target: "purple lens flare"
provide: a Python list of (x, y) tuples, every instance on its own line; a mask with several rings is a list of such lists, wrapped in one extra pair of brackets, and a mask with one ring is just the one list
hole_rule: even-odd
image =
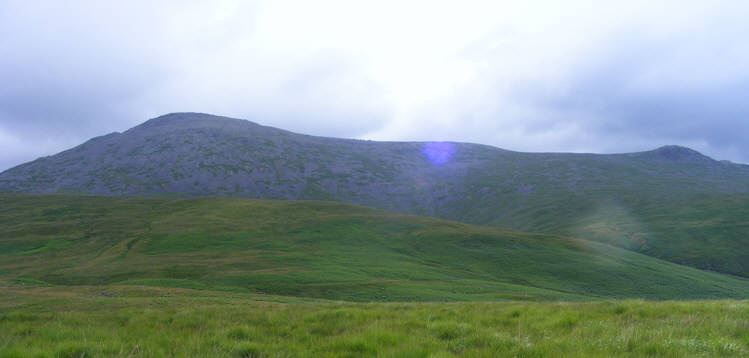
[(427, 142), (423, 147), (421, 151), (429, 160), (433, 164), (439, 166), (444, 164), (448, 162), (455, 152), (455, 148), (453, 144), (448, 142)]

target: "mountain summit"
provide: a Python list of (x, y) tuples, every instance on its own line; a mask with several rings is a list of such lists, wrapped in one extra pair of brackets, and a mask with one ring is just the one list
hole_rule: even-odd
[(654, 160), (670, 162), (685, 163), (696, 163), (711, 164), (716, 162), (715, 160), (692, 149), (676, 145), (667, 145), (645, 153), (646, 156)]

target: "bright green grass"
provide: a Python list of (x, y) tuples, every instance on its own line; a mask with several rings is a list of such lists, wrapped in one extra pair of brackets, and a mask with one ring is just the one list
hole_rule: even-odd
[(223, 198), (169, 199), (57, 196), (10, 196), (0, 196), (0, 280), (37, 285), (128, 285), (174, 287), (357, 301), (485, 301), (508, 300), (586, 300), (604, 298), (684, 299), (749, 297), (749, 280), (689, 268), (598, 243), (546, 235), (500, 230), (423, 217), (396, 214), (336, 203), (309, 201), (267, 201)]
[(28, 288), (6, 287), (0, 288), (0, 357), (390, 357), (746, 357), (749, 353), (749, 301), (678, 301), (649, 302), (637, 300), (578, 303), (348, 303), (176, 289), (122, 287)]

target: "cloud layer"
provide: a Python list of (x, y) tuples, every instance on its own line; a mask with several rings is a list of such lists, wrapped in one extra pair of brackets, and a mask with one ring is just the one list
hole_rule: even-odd
[(364, 4), (347, 1), (199, 2), (124, 2), (114, 5), (95, 1), (61, 2), (5, 1), (0, 6), (0, 170), (67, 148), (93, 136), (126, 129), (155, 116), (175, 111), (197, 111), (242, 118), (302, 133), (386, 140), (447, 140), (477, 142), (515, 150), (613, 152), (645, 150), (666, 144), (683, 144), (720, 159), (749, 162), (749, 100), (749, 22), (749, 5), (736, 1), (599, 2), (579, 1), (484, 2), (472, 1), (447, 6), (436, 2), (380, 2)]

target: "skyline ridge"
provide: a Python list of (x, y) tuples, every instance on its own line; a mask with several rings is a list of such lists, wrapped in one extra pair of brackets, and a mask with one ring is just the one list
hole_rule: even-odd
[[(150, 126), (164, 126), (168, 123), (158, 123), (165, 120), (183, 118), (187, 115), (199, 116), (206, 120), (227, 120), (285, 132), (300, 135), (321, 138), (344, 140), (381, 143), (420, 143), (441, 142), (487, 146), (496, 149), (511, 152), (533, 154), (569, 154), (592, 155), (631, 155), (648, 153), (670, 148), (679, 148), (688, 150), (715, 161), (740, 165), (749, 166), (748, 164), (710, 156), (688, 146), (676, 144), (663, 144), (653, 148), (638, 151), (605, 153), (597, 152), (534, 151), (526, 151), (516, 150), (489, 144), (470, 142), (447, 140), (434, 141), (428, 140), (412, 141), (390, 140), (376, 140), (330, 136), (326, 135), (314, 135), (296, 132), (273, 126), (265, 125), (259, 122), (247, 119), (219, 115), (203, 112), (172, 112), (151, 118), (139, 124), (122, 131), (114, 131), (91, 138), (78, 145), (82, 145), (90, 141), (114, 135), (121, 135), (140, 128), (147, 128)], [(18, 164), (2, 170), (0, 170), (0, 174), (15, 168), (44, 158), (48, 158), (77, 147), (77, 145), (53, 154), (38, 157), (32, 160)], [(195, 122), (194, 118), (188, 120)]]

